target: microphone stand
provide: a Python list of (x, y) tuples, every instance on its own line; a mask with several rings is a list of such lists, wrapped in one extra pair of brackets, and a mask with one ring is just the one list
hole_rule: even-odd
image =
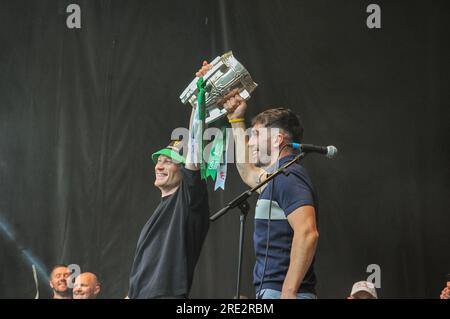
[(244, 234), (246, 217), (249, 211), (250, 206), (247, 200), (250, 197), (259, 189), (275, 178), (277, 176), (281, 174), (288, 175), (287, 168), (296, 162), (304, 157), (304, 153), (300, 153), (291, 160), (271, 174), (269, 174), (265, 180), (254, 187), (244, 192), (235, 198), (231, 201), (224, 207), (210, 217), (210, 221), (215, 221), (226, 213), (233, 208), (238, 207), (240, 210), (240, 229), (239, 244), (238, 267), (236, 287), (236, 299), (240, 299), (240, 290), (242, 269)]

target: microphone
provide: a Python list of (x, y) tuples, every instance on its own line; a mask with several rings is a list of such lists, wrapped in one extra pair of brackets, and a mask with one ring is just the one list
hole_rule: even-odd
[(298, 149), (302, 152), (308, 153), (311, 152), (318, 153), (326, 155), (327, 158), (331, 159), (337, 156), (338, 151), (336, 147), (332, 145), (328, 146), (319, 146), (311, 144), (290, 143), (286, 144), (286, 145), (290, 146), (294, 149)]

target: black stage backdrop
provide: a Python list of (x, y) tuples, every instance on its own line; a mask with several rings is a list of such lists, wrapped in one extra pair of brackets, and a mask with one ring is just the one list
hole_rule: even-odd
[[(449, 8), (444, 1), (148, 1), (82, 0), (72, 1), (2, 1), (0, 8), (0, 298), (34, 298), (35, 290), (31, 264), (37, 265), (41, 297), (50, 296), (44, 274), (55, 263), (74, 263), (101, 276), (103, 298), (122, 298), (127, 294), (129, 273), (139, 232), (159, 201), (160, 193), (153, 185), (154, 174), (150, 154), (168, 143), (172, 128), (187, 125), (190, 109), (180, 103), (178, 97), (203, 59), (211, 59), (231, 49), (259, 84), (249, 104), (249, 118), (268, 107), (281, 106), (290, 107), (301, 115), (305, 129), (305, 142), (337, 146), (340, 152), (337, 159), (330, 161), (316, 154), (303, 160), (318, 190), (320, 199), (320, 240), (317, 254), (318, 292), (320, 298), (346, 298), (353, 282), (367, 278), (366, 266), (377, 263), (381, 270), (380, 298), (437, 298), (450, 269), (449, 240), (449, 156), (447, 141), (449, 134)], [(196, 271), (191, 298), (231, 298), (234, 294), (237, 258), (239, 217), (236, 210), (212, 224)], [(211, 214), (246, 188), (230, 163), (226, 191), (214, 191), (210, 183)], [(252, 240), (252, 211), (247, 222), (242, 294), (253, 297), (252, 270), (254, 259)], [(373, 2), (381, 6), (381, 29), (368, 29), (366, 7)], [(72, 2), (81, 6), (81, 29), (68, 29), (66, 8)]]

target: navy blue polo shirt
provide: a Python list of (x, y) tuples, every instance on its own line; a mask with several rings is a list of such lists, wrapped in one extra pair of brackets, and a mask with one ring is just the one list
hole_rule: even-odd
[[(310, 205), (315, 207), (317, 219), (318, 209), (317, 197), (310, 179), (306, 170), (299, 162), (293, 164), (287, 169), (288, 175), (281, 174), (269, 183), (259, 196), (256, 207), (255, 214), (255, 220), (254, 243), (256, 255), (256, 262), (254, 270), (254, 284), (258, 291), (262, 277), (266, 252), (267, 234), (267, 227), (269, 216), (269, 206), (272, 187), (273, 191), (271, 215), (269, 248), (265, 273), (264, 281), (262, 289), (267, 288), (281, 291), (286, 274), (288, 270), (290, 259), (290, 253), (293, 236), (293, 230), (287, 220), (287, 216), (301, 206)], [(312, 263), (305, 276), (299, 288), (298, 292), (308, 292), (315, 293), (316, 277), (314, 271), (314, 258)], [(279, 166), (283, 165), (294, 158), (294, 155), (289, 155), (279, 160)]]

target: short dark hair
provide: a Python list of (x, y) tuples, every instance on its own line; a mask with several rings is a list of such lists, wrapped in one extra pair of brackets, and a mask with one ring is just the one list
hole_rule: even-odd
[(266, 126), (264, 127), (277, 128), (282, 129), (287, 135), (288, 142), (293, 142), (300, 143), (302, 142), (304, 130), (300, 120), (299, 116), (290, 109), (284, 108), (272, 108), (267, 110), (260, 113), (254, 117), (252, 121), (252, 125), (259, 124)]
[(52, 275), (54, 270), (57, 268), (63, 267), (67, 268), (69, 266), (65, 264), (57, 264), (53, 266), (50, 272), (50, 276)]

